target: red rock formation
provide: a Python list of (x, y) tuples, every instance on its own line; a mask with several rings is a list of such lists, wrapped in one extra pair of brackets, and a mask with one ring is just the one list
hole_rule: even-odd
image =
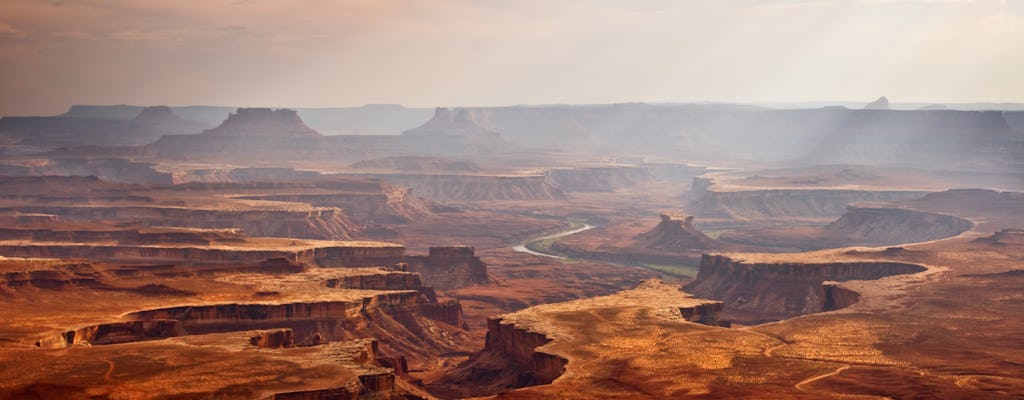
[(273, 330), (258, 331), (254, 336), (250, 337), (250, 344), (259, 348), (278, 348), (291, 347), (295, 345), (294, 335), (292, 329), (277, 329)]
[(857, 303), (860, 298), (860, 294), (844, 287), (840, 286), (838, 282), (833, 282), (829, 281), (822, 284), (822, 293), (821, 298), (823, 302), (822, 311), (831, 311), (845, 308)]
[(132, 342), (165, 338), (184, 335), (185, 333), (179, 321), (171, 319), (151, 319), (144, 321), (134, 321), (107, 323), (83, 327), (67, 331), (55, 336), (42, 339), (36, 342), (36, 347), (49, 348), (61, 348), (82, 345), (100, 345)]
[(531, 332), (511, 324), (503, 324), (501, 318), (488, 318), (488, 330), (483, 353), (497, 353), (509, 358), (513, 364), (508, 367), (519, 373), (516, 387), (530, 386), (550, 383), (565, 371), (565, 364), (569, 361), (560, 356), (537, 351), (536, 348), (552, 341), (541, 333)]

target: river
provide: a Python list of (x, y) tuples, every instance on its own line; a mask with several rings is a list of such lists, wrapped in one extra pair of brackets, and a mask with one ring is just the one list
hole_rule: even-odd
[(525, 247), (529, 243), (551, 239), (555, 239), (567, 236), (595, 228), (596, 226), (585, 224), (583, 227), (573, 229), (557, 233), (530, 239), (516, 246), (511, 247), (513, 250), (530, 254), (559, 259), (566, 259), (566, 257), (534, 251)]

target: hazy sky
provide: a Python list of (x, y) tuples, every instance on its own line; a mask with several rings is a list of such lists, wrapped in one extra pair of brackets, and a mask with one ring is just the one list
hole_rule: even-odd
[(131, 104), (279, 106), (350, 106), (368, 103), (399, 103), (415, 106), (627, 102), (871, 100), (883, 94), (898, 102), (1024, 101), (1024, 0), (814, 0), (792, 1), (748, 0), (671, 1), (459, 0), (392, 1), (382, 0), (236, 0), (170, 1), (104, 0), (44, 1), (0, 0), (0, 115), (57, 114), (71, 104)]

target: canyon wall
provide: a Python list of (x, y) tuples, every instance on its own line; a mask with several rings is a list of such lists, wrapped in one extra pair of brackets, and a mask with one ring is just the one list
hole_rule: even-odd
[(563, 357), (535, 350), (539, 347), (551, 342), (550, 338), (541, 333), (531, 331), (513, 324), (503, 323), (502, 318), (489, 318), (487, 322), (488, 329), (484, 348), (481, 353), (491, 353), (500, 355), (499, 357), (505, 358), (511, 363), (506, 367), (518, 373), (515, 382), (515, 387), (519, 387), (548, 384), (563, 374), (568, 360)]
[(924, 191), (816, 189), (784, 189), (716, 191), (709, 187), (706, 181), (695, 181), (693, 193), (688, 208), (690, 212), (703, 218), (762, 221), (801, 219), (830, 219), (839, 217), (847, 210), (847, 206), (856, 202), (886, 202), (916, 199), (929, 193)]
[[(719, 300), (725, 302), (725, 311), (732, 319), (754, 322), (784, 319), (800, 315), (825, 311), (828, 296), (832, 295), (830, 307), (835, 308), (836, 300), (835, 289), (823, 290), (823, 281), (872, 280), (894, 275), (922, 272), (926, 268), (913, 264), (894, 262), (833, 262), (829, 263), (779, 262), (750, 262), (718, 254), (705, 254), (701, 260), (699, 272), (696, 280), (685, 286), (685, 290), (697, 297)], [(851, 297), (844, 293), (845, 298)]]

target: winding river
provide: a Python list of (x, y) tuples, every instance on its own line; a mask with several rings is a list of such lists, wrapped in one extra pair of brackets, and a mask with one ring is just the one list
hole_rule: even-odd
[(533, 238), (526, 241), (516, 246), (512, 246), (512, 250), (531, 254), (541, 256), (559, 259), (567, 259), (566, 257), (534, 251), (526, 247), (527, 244), (540, 241), (560, 238), (595, 228), (596, 226), (585, 224), (582, 227), (544, 236)]

